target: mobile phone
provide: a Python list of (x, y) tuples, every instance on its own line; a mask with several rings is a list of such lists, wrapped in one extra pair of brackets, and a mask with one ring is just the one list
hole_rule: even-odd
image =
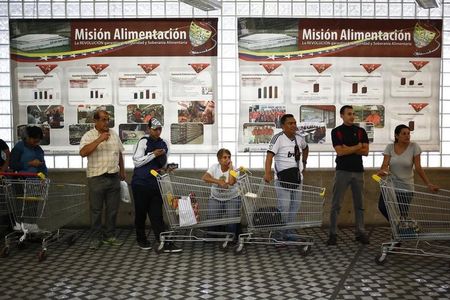
[(168, 163), (167, 166), (167, 168), (174, 169), (176, 169), (180, 166), (176, 163)]

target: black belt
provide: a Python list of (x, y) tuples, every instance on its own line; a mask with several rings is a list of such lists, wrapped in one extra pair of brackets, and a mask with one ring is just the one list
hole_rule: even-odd
[(105, 173), (99, 176), (106, 177), (110, 178), (118, 176), (118, 173)]

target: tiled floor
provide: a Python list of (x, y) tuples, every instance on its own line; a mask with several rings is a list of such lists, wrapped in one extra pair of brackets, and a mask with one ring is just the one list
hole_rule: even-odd
[(185, 250), (177, 254), (157, 254), (153, 251), (141, 250), (136, 246), (134, 232), (130, 229), (121, 229), (119, 238), (126, 242), (122, 247), (103, 246), (94, 252), (88, 249), (87, 232), (83, 231), (77, 242), (70, 247), (65, 244), (56, 244), (48, 249), (48, 258), (42, 263), (37, 262), (38, 244), (31, 244), (25, 249), (12, 249), (9, 257), (0, 259), (0, 299), (184, 299), (361, 299), (450, 299), (450, 262), (442, 259), (394, 255), (388, 257), (387, 262), (381, 266), (375, 264), (374, 259), (383, 240), (391, 235), (387, 228), (375, 228), (370, 231), (371, 244), (365, 247), (353, 241), (352, 229), (343, 229), (338, 236), (338, 246), (328, 247), (324, 244), (327, 238), (325, 229), (311, 229), (305, 230), (317, 240), (308, 256), (302, 257), (296, 247), (277, 248), (265, 245), (248, 245), (241, 255), (236, 256), (231, 249), (225, 252), (215, 243), (179, 243)]

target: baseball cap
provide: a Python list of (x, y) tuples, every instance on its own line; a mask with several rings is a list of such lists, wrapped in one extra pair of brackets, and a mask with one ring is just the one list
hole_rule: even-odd
[(162, 126), (161, 122), (155, 118), (152, 118), (149, 122), (148, 126), (150, 127), (148, 128), (154, 129), (161, 128)]

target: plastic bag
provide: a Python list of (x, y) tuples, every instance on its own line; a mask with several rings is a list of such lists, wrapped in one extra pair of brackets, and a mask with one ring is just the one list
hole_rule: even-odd
[(127, 203), (131, 203), (131, 198), (129, 190), (128, 183), (125, 181), (120, 181), (120, 187), (121, 187), (120, 191), (121, 201)]
[(197, 224), (197, 221), (191, 201), (190, 197), (186, 197), (184, 196), (179, 199), (178, 203), (179, 207), (179, 215), (180, 227), (189, 226), (191, 226)]

